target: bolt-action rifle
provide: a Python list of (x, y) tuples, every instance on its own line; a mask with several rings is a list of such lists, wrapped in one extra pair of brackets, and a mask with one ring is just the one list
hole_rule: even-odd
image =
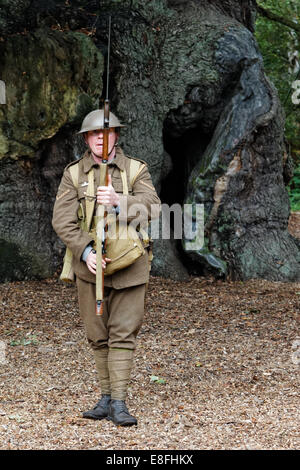
[[(104, 271), (102, 267), (102, 259), (104, 259), (106, 255), (106, 240), (107, 224), (105, 223), (107, 216), (107, 212), (104, 205), (98, 203), (96, 211), (96, 227), (97, 243), (96, 266), (96, 315), (103, 315), (104, 283)], [(111, 24), (111, 17), (109, 17), (108, 47), (107, 68), (106, 93), (106, 98), (104, 104), (104, 114), (103, 137), (103, 147), (102, 160), (100, 164), (100, 177), (99, 186), (108, 186), (108, 175), (107, 166), (109, 154), (109, 125), (110, 105), (108, 96), (109, 90), (109, 70), (110, 48)]]

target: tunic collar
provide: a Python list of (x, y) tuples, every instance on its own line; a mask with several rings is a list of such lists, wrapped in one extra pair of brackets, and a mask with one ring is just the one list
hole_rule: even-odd
[[(125, 168), (125, 157), (124, 153), (121, 148), (117, 147), (116, 148), (116, 153), (115, 157), (112, 161), (108, 163), (109, 166), (114, 165), (118, 167), (122, 172)], [(97, 167), (98, 165), (93, 158), (93, 157), (90, 150), (88, 150), (84, 153), (83, 158), (83, 169), (85, 173), (89, 172), (93, 166)]]

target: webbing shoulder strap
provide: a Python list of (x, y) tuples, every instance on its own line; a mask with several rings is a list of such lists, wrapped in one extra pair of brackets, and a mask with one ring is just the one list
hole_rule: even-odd
[(130, 162), (130, 173), (129, 178), (131, 186), (133, 186), (135, 181), (137, 177), (145, 167), (146, 165), (137, 160), (133, 159), (131, 159)]
[[(138, 175), (139, 175), (146, 165), (137, 160), (133, 159), (130, 159), (129, 178), (131, 189), (134, 184)], [(123, 188), (123, 194), (128, 195), (128, 187), (126, 170), (125, 169), (120, 171), (121, 175), (122, 182)]]
[[(86, 194), (87, 195), (86, 202), (86, 226), (88, 230), (90, 227), (93, 215), (95, 202), (94, 199), (94, 171), (92, 167), (88, 174), (88, 184)], [(69, 168), (73, 184), (77, 190), (79, 186), (79, 164), (75, 164), (69, 167)]]
[(76, 189), (78, 189), (79, 171), (79, 164), (77, 163), (74, 164), (69, 167), (69, 168), (73, 184), (74, 185)]
[(128, 195), (128, 191), (127, 176), (125, 168), (124, 170), (120, 170), (121, 178), (122, 179), (123, 193), (124, 195)]
[[(137, 160), (131, 158), (130, 163), (130, 170), (129, 168), (130, 174), (130, 184), (132, 188), (136, 180), (138, 176), (146, 166), (145, 164)], [(146, 247), (149, 243), (149, 236), (147, 231), (145, 230), (140, 226), (139, 231), (142, 236), (143, 241)]]
[(87, 228), (89, 231), (91, 224), (92, 220), (95, 206), (94, 191), (94, 170), (93, 168), (89, 171), (88, 176), (88, 186), (86, 194), (87, 198), (86, 199), (86, 218)]

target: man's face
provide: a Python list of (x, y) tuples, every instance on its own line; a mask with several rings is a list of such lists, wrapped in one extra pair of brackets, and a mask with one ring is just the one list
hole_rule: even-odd
[[(85, 134), (85, 140), (91, 151), (95, 157), (102, 158), (103, 152), (103, 130), (101, 129), (89, 131)], [(110, 155), (113, 149), (118, 137), (117, 133), (116, 133), (114, 128), (109, 128), (108, 155)]]

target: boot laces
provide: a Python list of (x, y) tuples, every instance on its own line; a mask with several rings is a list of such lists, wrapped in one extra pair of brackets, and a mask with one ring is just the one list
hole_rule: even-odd
[(108, 405), (110, 401), (110, 395), (103, 395), (96, 405), (95, 405), (94, 409), (98, 408), (100, 406), (104, 406), (104, 407)]
[(115, 411), (120, 412), (124, 412), (128, 414), (129, 414), (129, 412), (125, 403), (125, 401), (119, 400), (115, 400), (112, 404)]

